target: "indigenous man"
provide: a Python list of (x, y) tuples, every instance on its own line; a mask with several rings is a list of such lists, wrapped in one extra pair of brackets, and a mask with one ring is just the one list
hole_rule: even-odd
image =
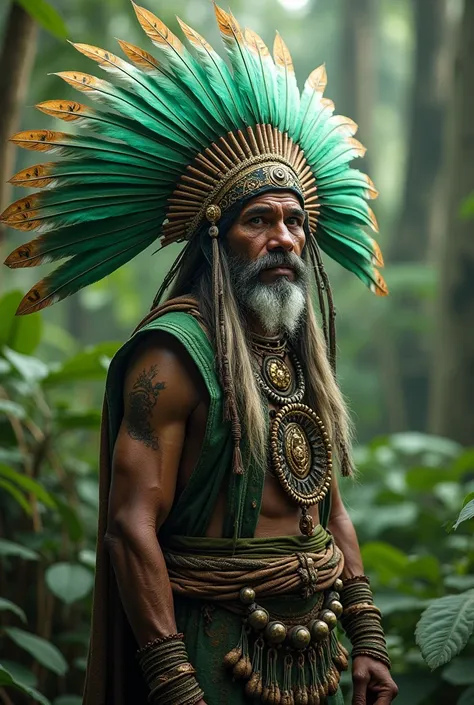
[[(355, 705), (389, 705), (396, 694), (380, 618), (363, 568), (355, 532), (340, 496), (332, 465), (351, 475), (349, 418), (335, 379), (334, 309), (319, 247), (355, 273), (379, 295), (387, 291), (374, 265), (383, 265), (378, 247), (362, 226), (377, 227), (366, 199), (377, 194), (369, 178), (346, 165), (364, 150), (353, 138), (356, 126), (347, 118), (333, 116), (334, 105), (322, 96), (326, 82), (324, 66), (312, 72), (300, 97), (288, 49), (277, 35), (273, 59), (260, 38), (216, 6), (216, 15), (233, 71), (195, 31), (181, 23), (194, 55), (151, 13), (135, 5), (138, 20), (159, 50), (160, 60), (127, 42), (120, 43), (132, 64), (93, 46), (75, 46), (121, 80), (119, 86), (80, 73), (62, 73), (64, 79), (112, 109), (111, 113), (70, 101), (50, 101), (39, 107), (47, 113), (93, 127), (103, 138), (42, 131), (21, 133), (13, 139), (24, 147), (65, 152), (69, 161), (32, 166), (12, 179), (20, 185), (59, 187), (19, 200), (3, 213), (3, 221), (21, 229), (38, 228), (46, 234), (17, 249), (6, 261), (11, 266), (36, 265), (47, 258), (74, 257), (27, 293), (19, 313), (34, 312), (116, 269), (161, 235), (163, 243), (188, 241), (159, 291), (151, 311), (113, 361), (108, 376), (102, 440), (99, 529), (93, 627), (84, 705), (217, 705), (255, 702), (289, 705), (341, 704), (340, 673), (348, 666), (348, 653), (338, 639), (338, 622), (351, 642)], [(319, 301), (320, 323), (312, 307), (313, 292)]]

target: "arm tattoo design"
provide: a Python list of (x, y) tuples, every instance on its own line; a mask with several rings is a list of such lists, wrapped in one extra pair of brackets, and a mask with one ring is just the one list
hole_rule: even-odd
[(152, 413), (157, 401), (159, 394), (166, 387), (164, 382), (154, 382), (157, 372), (157, 366), (153, 365), (147, 370), (143, 370), (138, 376), (129, 395), (129, 408), (127, 418), (127, 432), (131, 438), (142, 442), (148, 447), (154, 450), (158, 450), (158, 439), (151, 424)]

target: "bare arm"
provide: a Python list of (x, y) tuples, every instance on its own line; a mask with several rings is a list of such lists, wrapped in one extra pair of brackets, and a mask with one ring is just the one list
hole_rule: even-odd
[(158, 333), (149, 335), (130, 363), (124, 385), (124, 416), (114, 449), (106, 542), (115, 572), (123, 605), (139, 647), (157, 637), (176, 633), (172, 593), (164, 558), (157, 537), (157, 532), (169, 514), (175, 496), (179, 465), (184, 442), (187, 420), (199, 402), (198, 374), (179, 345), (169, 335)]
[(354, 527), (346, 508), (343, 502), (335, 475), (332, 485), (332, 494), (331, 513), (329, 519), (328, 526), (335, 539), (336, 543), (344, 554), (344, 570), (342, 574), (343, 579), (362, 575), (364, 571), (359, 545)]

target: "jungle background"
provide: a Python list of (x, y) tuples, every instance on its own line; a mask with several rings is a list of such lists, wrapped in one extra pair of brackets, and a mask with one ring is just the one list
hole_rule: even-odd
[[(360, 168), (369, 171), (381, 193), (375, 205), (391, 297), (375, 299), (354, 276), (328, 264), (338, 311), (339, 378), (355, 416), (359, 480), (341, 484), (360, 538), (365, 565), (384, 616), (400, 705), (474, 705), (474, 545), (473, 541), (474, 451), (474, 242), (471, 218), (474, 206), (474, 0), (274, 0), (232, 0), (232, 9), (242, 24), (251, 26), (270, 44), (277, 27), (290, 47), (301, 87), (310, 70), (325, 61), (329, 77), (327, 96), (335, 100), (337, 111), (355, 118), (368, 153)], [(109, 359), (147, 310), (178, 247), (154, 257), (151, 249), (114, 275), (43, 313), (20, 319), (13, 316), (23, 293), (49, 269), (0, 271), (0, 702), (7, 705), (37, 702), (56, 705), (79, 705), (86, 660), (93, 577), (98, 489), (97, 449), (102, 390)], [(100, 74), (66, 39), (97, 45), (121, 54), (114, 37), (124, 38), (153, 52), (127, 0), (0, 0), (0, 210), (23, 194), (6, 183), (16, 171), (39, 160), (7, 143), (8, 136), (22, 128), (65, 128), (32, 108), (37, 102), (74, 95), (52, 72), (74, 69)], [(210, 0), (144, 0), (143, 4), (179, 34), (176, 13), (215, 45), (220, 45)], [(26, 237), (4, 228), (0, 231), (2, 259)], [(343, 683), (350, 702), (350, 678)]]

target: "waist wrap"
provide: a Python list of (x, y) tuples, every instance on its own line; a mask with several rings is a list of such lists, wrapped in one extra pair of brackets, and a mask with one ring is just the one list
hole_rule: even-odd
[(241, 589), (247, 585), (254, 590), (257, 598), (263, 598), (297, 594), (305, 598), (328, 589), (341, 574), (343, 567), (343, 555), (328, 532), (319, 525), (313, 537), (284, 537), (264, 539), (240, 539), (235, 542), (225, 539), (174, 537), (163, 550), (173, 591), (176, 595), (213, 601), (225, 602), (238, 600)]
[(176, 596), (198, 599), (214, 603), (241, 616), (242, 624), (239, 642), (223, 657), (223, 665), (229, 669), (233, 678), (244, 682), (244, 692), (250, 702), (257, 700), (266, 705), (324, 705), (338, 689), (341, 671), (348, 667), (348, 653), (338, 640), (335, 629), (343, 608), (339, 600), (340, 578), (344, 564), (343, 555), (323, 526), (316, 526), (312, 536), (242, 539), (237, 540), (183, 537), (175, 536), (162, 546), (173, 591)]

